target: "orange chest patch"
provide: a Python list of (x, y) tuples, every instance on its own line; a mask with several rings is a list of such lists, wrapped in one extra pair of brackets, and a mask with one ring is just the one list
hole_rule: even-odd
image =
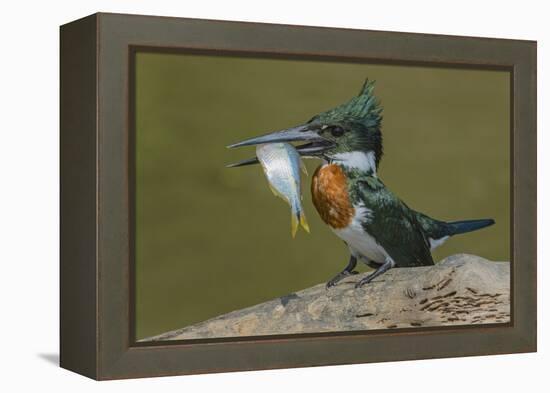
[(341, 168), (337, 165), (332, 164), (318, 167), (313, 176), (311, 186), (312, 198), (313, 204), (324, 222), (335, 229), (339, 229), (347, 227), (350, 223), (355, 213), (355, 210), (349, 198), (347, 187), (347, 179), (345, 174)]

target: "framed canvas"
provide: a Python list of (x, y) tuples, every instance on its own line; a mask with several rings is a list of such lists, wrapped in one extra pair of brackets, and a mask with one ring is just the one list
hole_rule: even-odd
[[(98, 13), (61, 26), (61, 366), (96, 380), (527, 352), (536, 351), (536, 42), (526, 41)], [(270, 188), (285, 201), (272, 197)]]

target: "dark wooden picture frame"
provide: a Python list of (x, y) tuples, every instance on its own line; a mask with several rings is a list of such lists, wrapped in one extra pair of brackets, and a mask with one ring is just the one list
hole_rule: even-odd
[[(61, 26), (61, 269), (61, 366), (94, 379), (110, 379), (387, 361), (528, 352), (536, 350), (536, 42), (526, 41), (231, 22), (99, 13)], [(138, 48), (167, 52), (220, 53), (286, 58), (329, 59), (376, 63), (509, 70), (511, 75), (511, 197), (512, 202), (511, 323), (487, 325), (279, 336), (247, 337), (138, 344), (133, 335), (133, 167), (132, 61)]]

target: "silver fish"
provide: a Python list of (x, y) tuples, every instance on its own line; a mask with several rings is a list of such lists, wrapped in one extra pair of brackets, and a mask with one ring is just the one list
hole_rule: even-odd
[(272, 143), (270, 144), (258, 145), (256, 149), (256, 155), (263, 169), (271, 189), (275, 195), (280, 197), (290, 205), (291, 209), (291, 229), (292, 237), (295, 237), (299, 223), (309, 234), (310, 230), (303, 209), (301, 202), (301, 187), (300, 166), (305, 171), (305, 167), (301, 161), (300, 156), (292, 144), (287, 143)]

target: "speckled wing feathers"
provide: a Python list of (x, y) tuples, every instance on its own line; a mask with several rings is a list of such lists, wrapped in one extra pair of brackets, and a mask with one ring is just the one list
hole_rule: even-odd
[(362, 176), (351, 182), (350, 192), (355, 203), (363, 203), (365, 207), (372, 211), (372, 218), (363, 224), (364, 229), (383, 247), (396, 264), (396, 267), (429, 266), (434, 264), (431, 254), (429, 242), (413, 211), (390, 191), (384, 185), (379, 179), (371, 176)]

